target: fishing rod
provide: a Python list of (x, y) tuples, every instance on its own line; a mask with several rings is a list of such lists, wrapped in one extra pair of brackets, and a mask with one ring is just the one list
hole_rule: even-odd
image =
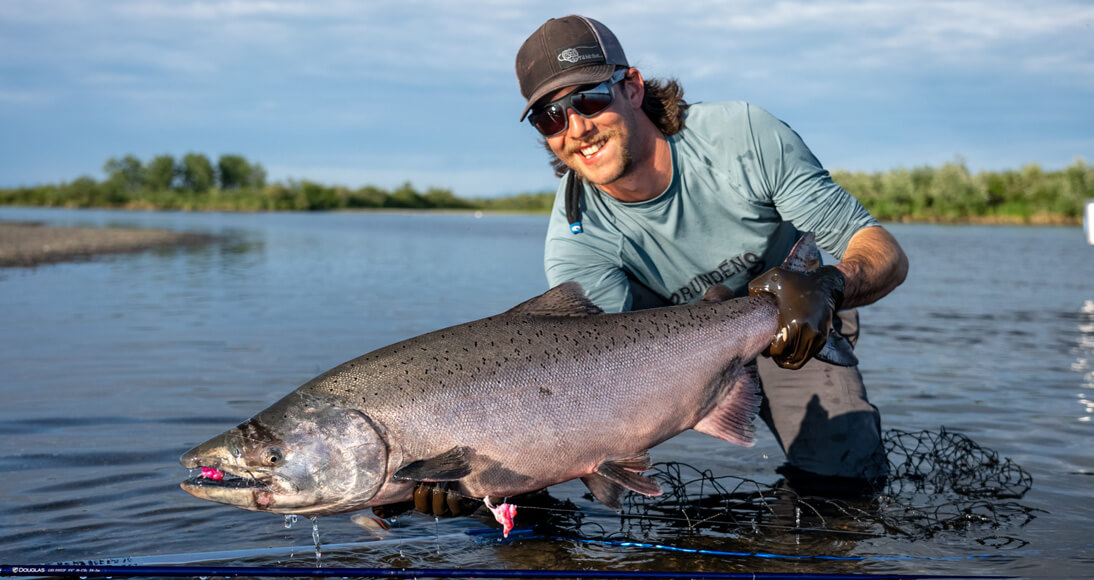
[(724, 580), (739, 579), (768, 580), (849, 580), (872, 579), (916, 580), (973, 579), (1011, 579), (1017, 576), (983, 575), (881, 574), (748, 573), (652, 571), (586, 570), (445, 569), (401, 568), (334, 568), (266, 567), (190, 566), (58, 566), (46, 565), (12, 566), (0, 565), (0, 577), (52, 576), (88, 578), (93, 577), (206, 577), (210, 576), (233, 577), (249, 576), (282, 577), (468, 578), (578, 578), (601, 579), (668, 579), (689, 578), (699, 580)]

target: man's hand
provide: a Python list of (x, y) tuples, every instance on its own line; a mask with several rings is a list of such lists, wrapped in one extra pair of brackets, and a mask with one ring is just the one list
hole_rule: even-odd
[(470, 514), (476, 510), (480, 502), (472, 498), (467, 498), (458, 493), (454, 484), (447, 482), (421, 482), (415, 487), (413, 501), (402, 502), (380, 506), (376, 506), (372, 508), (373, 513), (379, 518), (390, 518), (406, 512), (412, 509), (424, 514), (440, 517), (450, 517)]
[(797, 272), (778, 267), (767, 271), (749, 284), (749, 295), (768, 293), (776, 298), (778, 310), (778, 332), (766, 352), (781, 368), (799, 369), (823, 348), (830, 332), (833, 314), (842, 304), (845, 281), (844, 275), (835, 266), (824, 266), (810, 272)]
[(424, 514), (438, 516), (456, 516), (465, 515), (475, 511), (479, 502), (471, 498), (464, 498), (457, 490), (455, 485), (449, 482), (437, 483), (423, 482), (416, 487), (414, 493), (414, 506), (416, 510)]

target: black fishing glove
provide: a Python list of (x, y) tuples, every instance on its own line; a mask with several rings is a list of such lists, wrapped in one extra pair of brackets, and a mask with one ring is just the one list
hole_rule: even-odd
[(778, 310), (778, 332), (764, 354), (769, 356), (781, 367), (789, 369), (799, 369), (824, 347), (831, 329), (833, 314), (842, 306), (845, 277), (835, 266), (825, 266), (809, 272), (797, 272), (778, 267), (767, 271), (749, 284), (749, 295), (768, 293), (776, 298)]

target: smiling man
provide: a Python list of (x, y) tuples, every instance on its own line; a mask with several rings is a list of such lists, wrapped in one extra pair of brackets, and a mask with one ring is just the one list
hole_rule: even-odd
[[(785, 451), (788, 463), (779, 469), (796, 488), (813, 492), (872, 490), (887, 474), (878, 409), (869, 403), (858, 368), (834, 366), (814, 358), (833, 326), (853, 342), (857, 337), (857, 306), (870, 304), (894, 290), (906, 277), (908, 262), (896, 240), (849, 194), (834, 182), (794, 131), (766, 111), (744, 102), (686, 104), (679, 83), (646, 79), (629, 63), (615, 35), (597, 20), (574, 15), (548, 20), (523, 43), (516, 57), (516, 74), (526, 103), (523, 114), (544, 139), (561, 180), (546, 240), (545, 267), (550, 286), (577, 280), (594, 303), (610, 312), (764, 292), (775, 295), (780, 307), (780, 331), (759, 364), (764, 397), (761, 415)], [(802, 232), (814, 232), (819, 246), (841, 260), (804, 276), (777, 268)]]

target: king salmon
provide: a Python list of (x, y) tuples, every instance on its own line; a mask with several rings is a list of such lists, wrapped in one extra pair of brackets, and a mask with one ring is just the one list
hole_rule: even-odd
[[(744, 447), (753, 444), (752, 423), (761, 399), (753, 360), (770, 344), (777, 330), (775, 301), (769, 294), (606, 315), (587, 298), (577, 283), (564, 283), (499, 315), (439, 330), (382, 348), (338, 366), (309, 381), (256, 416), (183, 454), (182, 466), (203, 471), (180, 486), (197, 497), (246, 509), (313, 516), (340, 513), (410, 500), (418, 482), (447, 482), (467, 498), (510, 497), (580, 477), (600, 502), (617, 509), (626, 489), (650, 496), (661, 494), (660, 484), (641, 474), (651, 466), (647, 450), (690, 428)], [(816, 247), (806, 233), (783, 265), (801, 271), (818, 264)]]

